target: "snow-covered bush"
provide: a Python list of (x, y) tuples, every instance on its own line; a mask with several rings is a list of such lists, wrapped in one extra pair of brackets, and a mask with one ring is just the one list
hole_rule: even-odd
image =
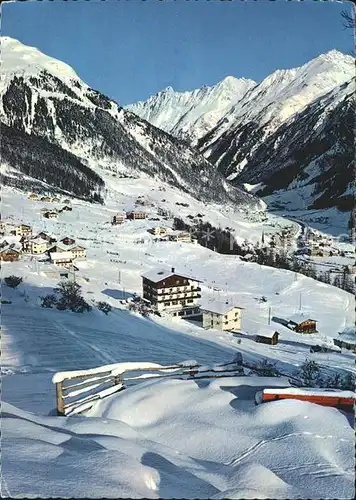
[(71, 311), (81, 313), (85, 311), (90, 311), (91, 307), (84, 299), (81, 294), (81, 286), (75, 282), (69, 281), (64, 282), (60, 282), (57, 287), (54, 291), (59, 295), (56, 305), (57, 309), (62, 310), (70, 309)]
[(253, 371), (255, 371), (257, 375), (267, 377), (275, 377), (279, 376), (279, 372), (278, 371), (275, 367), (276, 363), (272, 363), (267, 360), (268, 359), (263, 359), (253, 366)]
[(12, 276), (5, 277), (4, 280), (6, 285), (11, 288), (15, 288), (23, 281), (22, 277), (14, 276), (16, 275), (10, 275)]
[(48, 294), (48, 295), (41, 297), (41, 306), (47, 308), (52, 308), (57, 302), (57, 298), (55, 294)]
[(107, 315), (112, 309), (111, 305), (106, 302), (102, 301), (99, 301), (97, 304), (97, 308), (101, 311), (105, 313)]
[(300, 382), (303, 387), (320, 387), (323, 383), (323, 379), (320, 372), (320, 367), (315, 361), (306, 359), (304, 363), (301, 366), (299, 371), (296, 375)]

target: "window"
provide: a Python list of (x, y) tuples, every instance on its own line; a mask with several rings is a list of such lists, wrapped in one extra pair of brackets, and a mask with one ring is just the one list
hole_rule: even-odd
[(172, 305), (177, 305), (178, 303), (177, 299), (176, 301), (175, 299), (173, 302), (172, 300)]
[(176, 280), (176, 285), (179, 285), (180, 284), (180, 280)]
[(166, 306), (172, 305), (170, 304), (172, 303), (168, 301), (167, 303), (166, 301)]
[(189, 299), (188, 298), (187, 303), (192, 303), (193, 301), (193, 299)]

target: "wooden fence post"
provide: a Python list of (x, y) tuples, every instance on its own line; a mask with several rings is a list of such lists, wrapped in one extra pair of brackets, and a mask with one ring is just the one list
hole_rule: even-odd
[(60, 415), (65, 415), (64, 404), (63, 393), (63, 389), (62, 385), (63, 383), (62, 381), (56, 383), (56, 389), (57, 409), (57, 413)]
[(123, 382), (124, 382), (123, 375), (121, 374), (114, 376), (114, 385), (118, 385), (120, 384), (124, 385)]

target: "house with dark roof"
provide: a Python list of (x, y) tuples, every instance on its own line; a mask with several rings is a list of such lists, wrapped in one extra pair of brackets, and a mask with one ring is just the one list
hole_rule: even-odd
[(287, 322), (287, 327), (299, 333), (305, 333), (309, 334), (313, 333), (317, 333), (316, 325), (317, 321), (311, 318), (307, 315), (303, 313), (297, 313), (292, 315)]
[(186, 274), (176, 272), (174, 267), (170, 270), (162, 269), (155, 269), (147, 272), (142, 275), (143, 297), (151, 303), (152, 308), (158, 311), (165, 311), (173, 316), (189, 318), (196, 317), (201, 315), (200, 306), (198, 302), (201, 297), (199, 284), (200, 280)]

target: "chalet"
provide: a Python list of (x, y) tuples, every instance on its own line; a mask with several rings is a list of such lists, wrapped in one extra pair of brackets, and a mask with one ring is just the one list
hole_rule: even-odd
[(58, 214), (57, 211), (56, 211), (50, 210), (52, 211), (49, 211), (43, 214), (44, 217), (48, 219), (56, 219), (58, 218)]
[(51, 211), (51, 209), (45, 207), (40, 209), (40, 214), (44, 215), (46, 213)]
[(118, 225), (123, 224), (126, 218), (126, 213), (122, 213), (120, 214), (116, 214), (116, 215), (112, 217), (111, 222), (112, 225)]
[[(178, 242), (182, 242), (189, 243), (193, 242), (193, 238), (191, 233), (186, 231), (177, 231), (169, 234), (169, 240), (171, 241)], [(195, 238), (194, 241), (196, 241)]]
[(45, 253), (48, 247), (48, 241), (44, 239), (38, 237), (31, 240), (30, 239), (26, 245), (26, 248), (33, 254), (41, 254)]
[(72, 253), (73, 259), (82, 258), (86, 258), (86, 248), (78, 245), (74, 245), (76, 246), (70, 247), (67, 250), (67, 251)]
[(276, 345), (278, 342), (279, 333), (272, 328), (270, 327), (261, 327), (258, 331), (257, 335), (255, 337), (255, 341), (259, 343), (263, 343), (271, 345)]
[(317, 333), (316, 325), (317, 321), (309, 318), (302, 313), (297, 313), (292, 316), (289, 319), (286, 326), (292, 330), (299, 333)]
[(59, 252), (63, 252), (67, 251), (67, 249), (63, 244), (62, 246), (57, 244), (52, 246), (50, 246), (46, 251), (46, 253), (49, 257), (51, 253)]
[(16, 226), (15, 231), (16, 236), (29, 236), (32, 234), (32, 230), (31, 226), (22, 224), (18, 226)]
[(62, 202), (63, 203), (67, 205), (69, 205), (71, 203), (69, 199), (66, 199), (62, 200)]
[(63, 267), (68, 268), (72, 267), (72, 265), (73, 257), (71, 252), (51, 252), (50, 255), (51, 263), (59, 267)]
[(338, 338), (334, 338), (334, 345), (339, 346), (337, 347), (343, 348), (354, 351), (355, 353), (356, 349), (356, 330), (355, 326), (348, 326), (350, 327), (346, 327), (338, 334)]
[(0, 250), (0, 260), (5, 262), (9, 262), (18, 261), (20, 257), (21, 253), (21, 252), (12, 248), (6, 248)]
[(72, 207), (67, 205), (63, 206), (61, 210), (62, 212), (65, 211), (72, 211)]
[(158, 269), (150, 271), (142, 275), (143, 281), (143, 298), (149, 301), (154, 309), (158, 311), (165, 311), (176, 317), (183, 317), (187, 318), (201, 316), (200, 307), (197, 300), (201, 298), (200, 293), (201, 289), (198, 285), (201, 281), (186, 275), (176, 273), (174, 267), (170, 271)]
[(29, 200), (38, 200), (38, 198), (37, 194), (33, 193), (31, 193), (28, 197)]
[(166, 236), (167, 234), (167, 230), (166, 228), (157, 226), (157, 227), (152, 228), (148, 230), (148, 232), (156, 236)]
[(132, 212), (127, 212), (126, 215), (127, 219), (132, 220), (139, 220), (146, 219), (147, 217), (147, 213), (143, 211), (130, 211)]
[(0, 248), (4, 248), (9, 246), (9, 243), (5, 240), (4, 240), (0, 242)]
[(0, 234), (5, 234), (5, 228), (6, 226), (4, 222), (2, 221), (0, 221)]
[(223, 302), (214, 301), (214, 302), (210, 304), (202, 309), (203, 315), (203, 328), (208, 329), (216, 329), (224, 331), (241, 331), (241, 312), (243, 308), (231, 305), (227, 302), (223, 303)]
[(45, 202), (50, 202), (52, 201), (51, 197), (45, 196), (44, 196), (40, 198), (40, 201)]
[(60, 201), (60, 199), (56, 197), (52, 197), (51, 200), (51, 202), (55, 203), (59, 203)]
[(57, 241), (56, 238), (51, 237), (51, 236), (46, 233), (42, 231), (43, 232), (38, 233), (36, 237), (34, 238), (40, 238), (44, 239), (49, 243), (53, 243)]
[(75, 244), (75, 239), (69, 237), (65, 237), (60, 240), (60, 243), (67, 246), (71, 246), (71, 245)]

